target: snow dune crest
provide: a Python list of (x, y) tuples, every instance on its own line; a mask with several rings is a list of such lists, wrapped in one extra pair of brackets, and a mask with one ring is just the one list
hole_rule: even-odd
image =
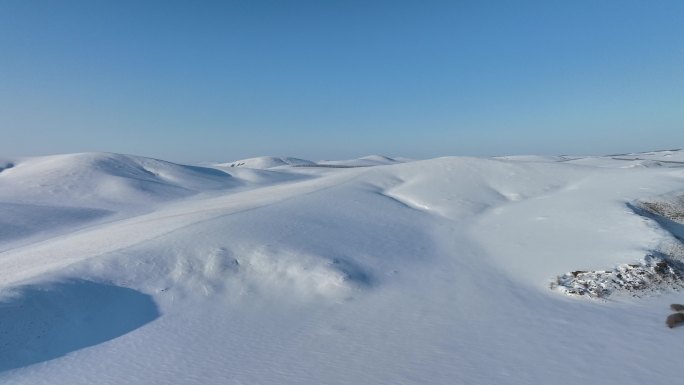
[(508, 162), (492, 159), (461, 157), (450, 157), (409, 163), (397, 168), (394, 174), (403, 182), (385, 191), (386, 194), (416, 208), (426, 210), (454, 220), (459, 221), (507, 203), (519, 201), (548, 194), (576, 183), (586, 176), (587, 172), (571, 167), (559, 168), (555, 163), (526, 163)]

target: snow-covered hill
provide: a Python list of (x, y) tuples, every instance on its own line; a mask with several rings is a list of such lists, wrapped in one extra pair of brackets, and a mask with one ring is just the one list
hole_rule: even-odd
[(258, 157), (234, 161), (227, 163), (222, 163), (215, 165), (221, 168), (230, 167), (239, 167), (259, 169), (265, 169), (283, 166), (289, 166), (314, 165), (315, 163), (311, 161), (292, 157), (280, 157), (265, 156), (261, 157)]
[(135, 156), (107, 153), (81, 153), (31, 158), (8, 162), (13, 167), (4, 169), (0, 174), (0, 200), (25, 203), (48, 204), (66, 204), (77, 203), (82, 206), (116, 208), (155, 203), (189, 196), (201, 191), (226, 188), (236, 183), (229, 174), (212, 168), (180, 165), (160, 160)]
[(354, 167), (363, 167), (394, 164), (402, 162), (402, 160), (392, 158), (382, 155), (371, 155), (363, 157), (354, 159), (342, 160), (323, 160), (316, 163), (322, 165), (331, 166)]
[[(136, 156), (106, 153), (82, 153), (0, 161), (0, 241), (14, 241), (34, 237), (33, 241), (74, 229), (89, 223), (91, 224), (143, 211), (149, 211), (160, 204), (208, 191), (216, 191), (240, 185), (230, 174), (213, 168), (180, 165), (164, 161)], [(0, 243), (0, 250), (7, 246)]]
[[(681, 150), (624, 156), (594, 157), (546, 157), (524, 156), (493, 158), (451, 157), (408, 162), (378, 157), (323, 163), (334, 167), (288, 167), (296, 163), (265, 158), (231, 168), (232, 163), (202, 168), (115, 154), (83, 154), (5, 161), (14, 166), (0, 171), (0, 258), (0, 382), (10, 384), (572, 384), (672, 383), (679, 375), (679, 337), (684, 329), (665, 327), (670, 302), (684, 302), (676, 273), (671, 280), (641, 279), (637, 271), (679, 270), (682, 260), (680, 203), (684, 192), (684, 167), (680, 167)], [(598, 300), (558, 285), (604, 284), (604, 279), (641, 281), (643, 287), (611, 286)], [(49, 236), (29, 237), (55, 226), (63, 230)], [(642, 161), (657, 162), (653, 167), (626, 167)]]
[(213, 165), (219, 169), (234, 168), (267, 169), (286, 166), (297, 167), (328, 167), (333, 168), (337, 167), (341, 168), (364, 167), (393, 164), (407, 161), (409, 159), (403, 158), (396, 159), (380, 155), (372, 155), (359, 158), (344, 160), (323, 160), (315, 162), (298, 158), (288, 157), (274, 157), (270, 156), (258, 157), (234, 161), (227, 163), (220, 163)]

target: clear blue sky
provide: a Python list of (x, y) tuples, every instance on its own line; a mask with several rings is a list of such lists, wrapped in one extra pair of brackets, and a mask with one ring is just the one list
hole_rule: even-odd
[(684, 147), (684, 0), (399, 1), (246, 1), (191, 1), (97, 0), (67, 1), (0, 0), (0, 157), (88, 151), (107, 151), (137, 154), (184, 162), (225, 161), (260, 155), (289, 155), (313, 159), (354, 157), (374, 153), (422, 158), (446, 155), (478, 155), (578, 153), (592, 154)]

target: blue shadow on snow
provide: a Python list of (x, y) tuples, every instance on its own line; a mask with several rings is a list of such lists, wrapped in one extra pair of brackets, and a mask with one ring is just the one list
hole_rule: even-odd
[(12, 290), (13, 296), (8, 300), (0, 300), (0, 372), (6, 371), (57, 358), (77, 350), (105, 342), (130, 332), (154, 320), (160, 315), (159, 310), (151, 296), (128, 288), (83, 280), (73, 280), (52, 284), (23, 286)]

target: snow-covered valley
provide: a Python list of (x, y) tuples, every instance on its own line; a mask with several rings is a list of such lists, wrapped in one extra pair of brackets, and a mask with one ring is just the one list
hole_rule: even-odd
[[(0, 160), (0, 384), (590, 384), (670, 384), (680, 376), (679, 341), (684, 329), (665, 326), (670, 304), (684, 302), (681, 279), (684, 197), (684, 150), (589, 157), (516, 156), (491, 158), (453, 157), (419, 160), (373, 156), (343, 161), (311, 161), (295, 158), (262, 157), (204, 166), (189, 166), (136, 156), (96, 153)], [(652, 272), (670, 269), (666, 280), (626, 270), (650, 266)], [(592, 284), (600, 288), (585, 296)]]

